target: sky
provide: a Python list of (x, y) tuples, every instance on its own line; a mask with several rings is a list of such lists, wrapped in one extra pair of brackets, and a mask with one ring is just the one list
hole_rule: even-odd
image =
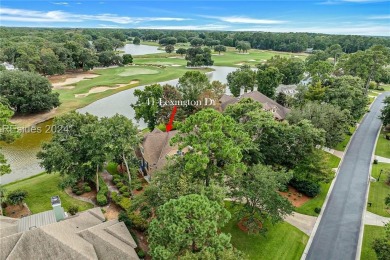
[(390, 36), (390, 0), (317, 0), (295, 1), (268, 0), (224, 1), (219, 0), (211, 1), (184, 0), (168, 1), (163, 0), (125, 1), (98, 0), (94, 1), (71, 0), (49, 1), (39, 1), (1, 0), (0, 5), (0, 26), (38, 27), (106, 28), (173, 29), (198, 30), (250, 31), (289, 32), (309, 32), (333, 34), (344, 34)]

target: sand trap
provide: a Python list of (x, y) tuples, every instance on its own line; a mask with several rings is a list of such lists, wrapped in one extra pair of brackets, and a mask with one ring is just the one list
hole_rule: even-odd
[(120, 84), (116, 84), (116, 86), (114, 87), (103, 86), (95, 87), (91, 88), (88, 93), (76, 94), (75, 95), (76, 98), (80, 98), (85, 97), (91, 94), (94, 94), (104, 92), (108, 90), (118, 89), (119, 88), (130, 85), (135, 84), (140, 82), (137, 80), (133, 80), (128, 83)]
[(57, 89), (73, 89), (76, 87), (74, 86), (57, 86), (53, 88)]
[(176, 59), (181, 57), (175, 56), (170, 56), (172, 57), (167, 57), (169, 58)]
[[(83, 80), (90, 79), (100, 76), (101, 75), (95, 74), (83, 73), (85, 74), (79, 74), (73, 77), (69, 77), (64, 80), (65, 81), (60, 82), (52, 83), (53, 88), (62, 88), (68, 85), (72, 84), (77, 83)], [(65, 76), (67, 76), (66, 74)]]
[(235, 65), (241, 66), (245, 64), (243, 63), (238, 63), (236, 64)]
[(223, 56), (225, 54), (211, 54), (214, 56)]
[(245, 55), (249, 55), (251, 53), (246, 52), (248, 53), (242, 53), (236, 52), (236, 54)]
[(180, 67), (182, 65), (177, 64), (173, 64), (170, 66), (175, 67)]
[(253, 62), (257, 61), (253, 59), (247, 61)]

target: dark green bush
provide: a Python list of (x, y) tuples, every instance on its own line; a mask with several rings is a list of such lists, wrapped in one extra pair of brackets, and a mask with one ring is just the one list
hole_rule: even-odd
[(72, 190), (72, 191), (75, 195), (79, 190), (78, 187), (73, 187)]
[(85, 187), (84, 185), (84, 192), (90, 192), (92, 190), (91, 187), (86, 185)]
[(141, 248), (137, 253), (138, 257), (141, 259), (143, 259), (145, 257), (145, 253)]
[(123, 187), (125, 185), (121, 182), (118, 182), (116, 185), (117, 188), (119, 189)]
[(137, 191), (141, 191), (143, 188), (143, 186), (141, 184), (137, 186), (136, 189)]
[(302, 193), (310, 197), (314, 197), (318, 195), (320, 191), (320, 186), (318, 183), (311, 180), (303, 179), (298, 179), (294, 178), (290, 181), (290, 185), (294, 187), (297, 191)]
[(128, 192), (124, 192), (121, 194), (125, 197), (129, 198), (130, 197), (130, 193)]
[(124, 186), (119, 189), (119, 190), (121, 193), (128, 192), (128, 190), (129, 190), (127, 186)]
[(121, 183), (121, 179), (119, 178), (113, 178), (112, 182), (115, 184), (119, 183), (120, 181)]
[(132, 223), (126, 212), (127, 211), (120, 211), (120, 212), (118, 216), (118, 220), (124, 222), (124, 223), (128, 229), (132, 228)]
[(287, 185), (283, 185), (279, 190), (282, 192), (288, 192), (288, 186)]
[(374, 159), (373, 164), (378, 164), (378, 160), (376, 159)]
[(79, 209), (79, 207), (77, 206), (72, 206), (74, 205), (70, 206), (69, 207), (67, 211), (69, 214), (74, 215), (78, 213)]
[(82, 195), (84, 192), (81, 190), (77, 190), (75, 194), (78, 195)]
[(108, 204), (108, 202), (107, 197), (103, 194), (105, 193), (101, 193), (99, 190), (99, 193), (97, 195), (97, 204), (100, 206), (104, 206)]
[(319, 207), (317, 207), (314, 209), (315, 213), (319, 214), (321, 212), (321, 208)]

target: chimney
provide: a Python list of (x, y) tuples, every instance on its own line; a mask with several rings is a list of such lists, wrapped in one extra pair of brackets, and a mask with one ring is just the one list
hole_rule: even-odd
[(61, 201), (59, 197), (60, 196), (55, 196), (51, 197), (51, 202), (55, 216), (57, 222), (61, 221), (62, 220), (65, 218), (65, 215), (63, 207), (61, 205)]

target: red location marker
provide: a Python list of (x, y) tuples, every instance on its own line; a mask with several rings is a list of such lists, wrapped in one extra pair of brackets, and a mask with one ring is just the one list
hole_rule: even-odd
[(171, 131), (173, 127), (173, 123), (174, 117), (177, 111), (177, 107), (175, 106), (174, 106), (171, 114), (170, 117), (169, 123), (166, 126), (166, 132), (167, 132)]

